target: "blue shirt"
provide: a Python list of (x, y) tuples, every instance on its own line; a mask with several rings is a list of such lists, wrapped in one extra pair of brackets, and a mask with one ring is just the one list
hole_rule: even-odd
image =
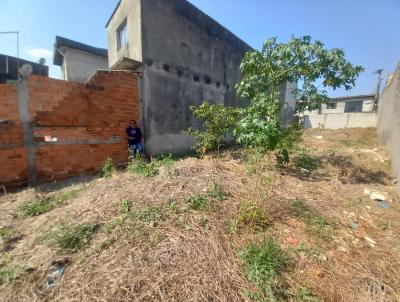
[(125, 131), (128, 137), (128, 143), (130, 146), (133, 145), (140, 144), (141, 142), (142, 136), (141, 129), (137, 127), (133, 128), (132, 127), (128, 127)]

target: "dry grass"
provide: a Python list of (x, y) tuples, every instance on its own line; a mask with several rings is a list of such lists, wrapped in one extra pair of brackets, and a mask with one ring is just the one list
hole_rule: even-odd
[[(8, 283), (0, 285), (0, 301), (249, 301), (244, 292), (248, 289), (257, 291), (256, 285), (247, 280), (243, 263), (238, 253), (249, 244), (272, 235), (290, 255), (291, 266), (281, 276), (286, 292), (284, 300), (296, 301), (298, 290), (304, 288), (323, 301), (400, 301), (400, 209), (391, 174), (385, 152), (377, 147), (374, 129), (355, 129), (341, 131), (315, 130), (307, 132), (304, 143), (310, 150), (310, 155), (319, 161), (318, 169), (311, 172), (292, 166), (282, 169), (276, 168), (272, 156), (261, 159), (255, 173), (248, 173), (247, 154), (242, 151), (227, 151), (218, 163), (208, 157), (202, 160), (192, 158), (182, 159), (152, 179), (119, 172), (111, 178), (87, 179), (53, 184), (9, 194), (0, 198), (0, 229), (7, 227), (7, 248), (0, 252), (0, 272), (15, 272), (16, 278)], [(64, 221), (87, 223), (99, 226), (88, 246), (69, 254), (47, 246), (40, 239), (44, 234)], [(23, 219), (16, 214), (20, 206), (29, 200), (70, 190), (77, 182), (84, 183), (84, 190), (76, 197), (40, 216)], [(46, 289), (45, 284), (53, 262), (67, 257), (68, 265), (62, 278), (53, 289)], [(374, 191), (386, 192), (390, 200), (390, 209), (382, 209), (363, 192), (365, 188)], [(186, 201), (192, 196), (202, 196), (208, 206), (192, 208)], [(292, 206), (296, 198), (303, 200), (307, 215)], [(251, 217), (259, 217), (263, 212), (263, 227), (252, 227)], [(366, 235), (377, 242), (372, 248), (365, 239)], [(244, 209), (251, 209), (245, 218)], [(322, 135), (324, 140), (316, 139), (316, 135)]]

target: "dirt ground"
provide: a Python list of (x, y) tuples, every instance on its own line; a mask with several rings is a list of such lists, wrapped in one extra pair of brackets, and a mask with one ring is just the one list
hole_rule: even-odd
[[(0, 197), (0, 301), (252, 301), (245, 292), (249, 290), (258, 291), (257, 286), (248, 278), (240, 253), (250, 242), (257, 242), (271, 235), (290, 256), (290, 263), (280, 276), (286, 291), (284, 301), (400, 301), (400, 208), (395, 182), (385, 148), (378, 147), (375, 129), (348, 129), (344, 130), (315, 130), (307, 131), (302, 145), (309, 150), (309, 157), (299, 155), (290, 166), (277, 167), (274, 155), (260, 157), (246, 150), (234, 149), (225, 151), (220, 160), (209, 157), (203, 159), (183, 158), (163, 167), (155, 177), (143, 177), (121, 170), (111, 178), (85, 177), (10, 192)], [(93, 227), (93, 234), (87, 244), (76, 251), (64, 251), (48, 244), (43, 237), (61, 223), (79, 224), (90, 223)], [(35, 200), (67, 194), (72, 190), (76, 191), (48, 212), (32, 217), (24, 217), (21, 213), (22, 206)], [(262, 225), (243, 217), (243, 209), (249, 206), (265, 213), (268, 223)], [(52, 287), (47, 287), (56, 263), (65, 269)], [(300, 296), (299, 289), (307, 289), (307, 294)], [(128, 212), (137, 214), (127, 219)]]

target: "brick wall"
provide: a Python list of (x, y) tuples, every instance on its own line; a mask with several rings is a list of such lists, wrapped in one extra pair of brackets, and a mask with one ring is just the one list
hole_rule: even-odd
[[(139, 111), (138, 80), (137, 75), (125, 72), (97, 72), (91, 79), (87, 85), (63, 81), (37, 76), (31, 76), (27, 78), (28, 102), (28, 117), (22, 115), (21, 102), (17, 95), (17, 89), (24, 89), (12, 84), (4, 84), (0, 86), (0, 183), (9, 186), (16, 186), (26, 183), (29, 176), (39, 182), (54, 180), (100, 170), (105, 159), (112, 158), (116, 164), (125, 164), (128, 158), (127, 145), (124, 132), (128, 121), (132, 119), (139, 119)], [(33, 132), (33, 139), (29, 143), (29, 136), (25, 136), (25, 143), (23, 125), (25, 121), (25, 127)], [(29, 162), (28, 157), (32, 159), (31, 167), (28, 169)]]

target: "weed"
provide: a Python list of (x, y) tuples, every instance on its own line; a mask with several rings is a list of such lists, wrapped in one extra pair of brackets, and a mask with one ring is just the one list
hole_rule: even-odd
[(99, 243), (98, 247), (96, 248), (97, 252), (100, 252), (107, 249), (112, 246), (112, 245), (115, 241), (115, 238), (107, 237)]
[(219, 201), (223, 201), (225, 199), (226, 195), (226, 194), (221, 186), (217, 184), (214, 184), (213, 189), (208, 192), (208, 196)]
[(320, 300), (312, 294), (312, 291), (307, 287), (301, 286), (303, 287), (298, 288), (295, 295), (294, 300), (296, 302), (319, 302)]
[(164, 216), (160, 207), (151, 207), (140, 211), (137, 214), (138, 220), (153, 227), (157, 226), (158, 225), (164, 220)]
[(143, 159), (139, 157), (140, 158), (137, 158), (131, 157), (127, 168), (129, 172), (142, 176), (147, 177), (153, 177), (157, 175), (158, 173), (158, 169), (156, 163), (157, 162), (152, 162), (148, 163)]
[(125, 199), (123, 199), (121, 203), (121, 214), (125, 216), (130, 214), (131, 212), (131, 204), (129, 200)]
[(204, 196), (200, 195), (193, 195), (186, 199), (185, 201), (188, 205), (190, 209), (197, 210), (202, 209), (208, 206), (209, 202), (208, 201)]
[(0, 239), (4, 239), (10, 232), (12, 230), (8, 227), (0, 227)]
[(306, 205), (304, 199), (296, 198), (292, 204), (292, 209), (295, 215), (300, 218), (304, 220), (306, 232), (307, 232), (313, 235), (317, 241), (322, 242), (326, 241), (331, 238), (331, 231), (333, 223), (322, 217), (317, 213), (314, 212)]
[(22, 217), (31, 217), (38, 216), (45, 213), (50, 211), (55, 208), (55, 207), (64, 203), (68, 200), (72, 199), (77, 197), (82, 190), (82, 188), (74, 188), (76, 189), (71, 189), (61, 193), (55, 195), (50, 197), (46, 197), (41, 199), (32, 201), (24, 204), (19, 208), (20, 214), (21, 212)]
[(229, 235), (234, 235), (237, 231), (237, 221), (234, 219), (230, 219), (224, 222), (224, 229), (226, 234)]
[(311, 172), (312, 171), (317, 170), (319, 166), (319, 161), (309, 155), (307, 150), (305, 149), (301, 149), (303, 150), (300, 150), (294, 162), (297, 167), (300, 168), (304, 169)]
[(108, 178), (112, 176), (116, 173), (117, 169), (111, 158), (108, 158), (104, 163), (102, 169), (102, 173), (103, 177)]
[(247, 201), (249, 202), (242, 203), (236, 215), (236, 220), (240, 223), (244, 225), (249, 226), (256, 229), (263, 229), (269, 226), (270, 222), (269, 221), (268, 216), (256, 203), (252, 201)]
[(385, 231), (389, 230), (391, 228), (391, 224), (389, 222), (385, 221), (378, 221), (377, 226), (380, 230)]
[(170, 167), (174, 164), (174, 160), (171, 153), (167, 153), (169, 154), (164, 154), (156, 158), (156, 163), (157, 161), (158, 166)]
[(281, 274), (289, 265), (289, 260), (288, 253), (282, 249), (278, 243), (271, 237), (268, 237), (258, 244), (252, 243), (247, 246), (244, 250), (239, 253), (244, 262), (246, 274), (247, 278), (258, 286), (259, 290), (258, 292), (252, 292), (248, 291), (249, 296), (259, 301), (264, 301), (264, 297), (267, 296), (273, 301), (277, 301), (278, 288), (274, 287), (278, 285)]
[(13, 269), (5, 270), (0, 270), (0, 284), (8, 284), (17, 277), (19, 273), (22, 270), (19, 268), (11, 268)]
[(96, 226), (90, 223), (82, 224), (73, 224), (61, 223), (57, 228), (50, 231), (46, 234), (42, 238), (44, 242), (51, 246), (55, 247), (66, 252), (75, 252), (88, 244), (95, 230)]

